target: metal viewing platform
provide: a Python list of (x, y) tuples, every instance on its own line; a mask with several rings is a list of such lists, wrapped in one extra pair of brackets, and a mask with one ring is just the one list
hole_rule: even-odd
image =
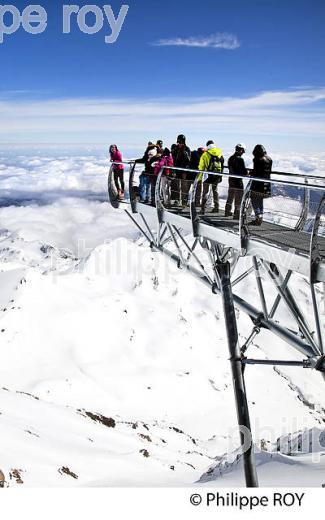
[[(158, 175), (150, 175), (150, 190), (148, 203), (141, 203), (138, 186), (141, 166), (134, 161), (122, 163), (127, 186), (123, 199), (119, 195), (114, 172), (115, 163), (111, 165), (108, 181), (109, 200), (114, 209), (123, 208), (137, 228), (148, 241), (152, 249), (167, 255), (181, 269), (188, 271), (208, 287), (213, 293), (222, 295), (242, 446), (247, 445), (247, 436), (243, 432), (243, 427), (251, 434), (249, 415), (244, 378), (244, 373), (246, 365), (296, 366), (317, 370), (325, 378), (325, 362), (323, 338), (324, 327), (320, 305), (324, 298), (325, 276), (325, 182), (324, 177), (272, 171), (270, 180), (255, 178), (253, 170), (248, 170), (248, 176), (230, 175), (224, 171), (217, 189), (218, 207), (209, 207), (209, 201), (216, 202), (210, 193), (214, 184), (211, 172), (174, 168), (162, 168)], [(247, 358), (248, 349), (261, 330), (269, 330), (297, 351), (298, 360), (256, 360)], [(257, 225), (252, 215), (251, 201), (253, 184), (266, 182), (271, 185), (271, 196), (264, 198), (264, 218), (262, 225)], [(295, 295), (295, 286), (292, 282), (295, 275), (301, 276), (308, 282), (311, 296), (313, 321), (309, 323), (299, 301), (300, 295)], [(237, 192), (241, 210), (233, 216), (226, 211), (229, 177), (242, 181), (244, 187)], [(258, 483), (254, 459), (253, 442), (243, 454), (247, 487), (256, 487)], [(235, 307), (245, 312), (252, 321), (252, 332), (243, 345), (239, 345)], [(255, 278), (260, 302), (250, 301), (235, 291), (249, 275)], [(284, 304), (295, 326), (284, 324), (278, 308)], [(170, 182), (179, 183), (179, 200), (170, 200)], [(267, 281), (271, 283), (274, 291), (272, 302), (265, 286)], [(234, 273), (242, 258), (246, 258), (244, 271)], [(205, 193), (206, 199), (203, 209), (201, 201)], [(166, 169), (174, 176), (166, 176)]]

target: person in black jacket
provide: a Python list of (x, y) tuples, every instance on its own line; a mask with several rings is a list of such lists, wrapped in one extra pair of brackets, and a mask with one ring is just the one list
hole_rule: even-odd
[(251, 200), (256, 219), (252, 223), (252, 225), (259, 226), (263, 223), (264, 205), (264, 199), (271, 196), (271, 184), (268, 182), (264, 182), (270, 179), (272, 170), (273, 163), (272, 159), (268, 156), (265, 147), (259, 144), (255, 146), (253, 153), (254, 159), (254, 165), (252, 173), (253, 177), (262, 179), (259, 181), (253, 181), (251, 188)]
[[(225, 216), (228, 217), (233, 216), (234, 220), (239, 220), (240, 216), (240, 211), (243, 194), (244, 187), (243, 180), (231, 177), (229, 179), (229, 187), (228, 198), (226, 203), (225, 212)], [(228, 162), (229, 174), (247, 176), (247, 171), (245, 163), (243, 156), (246, 148), (244, 144), (238, 144), (235, 150), (235, 154), (231, 156)], [(232, 206), (235, 202), (235, 207), (234, 214), (232, 214)]]
[[(207, 149), (203, 147), (199, 147), (198, 149), (191, 152), (191, 160), (189, 166), (189, 170), (199, 170), (200, 160), (203, 154)], [(200, 181), (197, 186), (195, 197), (195, 206), (199, 207), (201, 203), (202, 185)], [(189, 192), (197, 176), (197, 173), (187, 172), (188, 192)]]
[(187, 200), (189, 189), (187, 186), (187, 175), (186, 168), (188, 170), (191, 159), (191, 152), (189, 148), (186, 144), (186, 137), (182, 134), (180, 134), (177, 139), (177, 144), (172, 145), (172, 155), (175, 167), (180, 168), (184, 168), (184, 171), (176, 170), (175, 169), (172, 175), (171, 188), (171, 198), (174, 202), (174, 205), (177, 206), (182, 202), (183, 206), (187, 204)]
[(140, 198), (140, 202), (145, 203), (150, 203), (150, 194), (151, 190), (150, 186), (150, 180), (153, 176), (153, 168), (152, 163), (156, 160), (157, 156), (157, 146), (152, 141), (148, 141), (148, 145), (142, 158), (140, 158), (135, 161), (136, 164), (144, 164), (145, 168), (140, 177), (139, 192)]

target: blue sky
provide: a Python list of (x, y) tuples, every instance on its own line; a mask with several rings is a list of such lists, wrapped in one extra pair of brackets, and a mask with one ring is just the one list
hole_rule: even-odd
[[(163, 131), (168, 139), (179, 129), (193, 135), (193, 140), (205, 138), (205, 121), (207, 133), (222, 133), (226, 143), (236, 140), (253, 141), (261, 134), (272, 144), (293, 147), (307, 141), (313, 149), (320, 148), (324, 139), (325, 71), (325, 2), (321, 0), (249, 0), (245, 1), (203, 0), (160, 1), (124, 0), (130, 8), (117, 42), (111, 45), (105, 44), (104, 37), (110, 33), (108, 22), (97, 35), (83, 35), (72, 16), (72, 30), (70, 35), (62, 35), (62, 6), (68, 2), (39, 0), (48, 13), (48, 29), (41, 35), (28, 35), (22, 29), (7, 38), (0, 47), (1, 72), (0, 83), (0, 115), (9, 123), (0, 130), (0, 142), (104, 142), (124, 139), (128, 146), (139, 145), (148, 132)], [(96, 5), (111, 4), (116, 16), (123, 2), (103, 0)], [(11, 2), (22, 11), (29, 1)], [(214, 41), (221, 42), (221, 48), (209, 47)], [(75, 0), (81, 7), (91, 2)], [(160, 45), (162, 39), (166, 45)]]

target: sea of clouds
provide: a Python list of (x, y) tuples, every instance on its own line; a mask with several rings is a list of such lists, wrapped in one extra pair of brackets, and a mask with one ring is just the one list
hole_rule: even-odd
[[(119, 219), (108, 203), (107, 196), (107, 179), (109, 168), (108, 152), (104, 148), (62, 149), (54, 147), (50, 148), (22, 150), (17, 148), (0, 149), (0, 228), (12, 231), (29, 240), (40, 240), (72, 251), (75, 255), (80, 248), (77, 243), (83, 239), (87, 248), (93, 248), (106, 241), (108, 227), (110, 239), (121, 236), (128, 238), (137, 237), (137, 232), (124, 214), (120, 212)], [(274, 161), (274, 170), (292, 172), (303, 176), (307, 173), (313, 175), (322, 175), (325, 171), (325, 153), (306, 155), (291, 152), (285, 155), (271, 154)], [(133, 158), (142, 155), (134, 150), (125, 151), (124, 157)], [(246, 160), (248, 166), (252, 165), (251, 156), (247, 153)], [(225, 151), (225, 158), (230, 156), (232, 150)]]

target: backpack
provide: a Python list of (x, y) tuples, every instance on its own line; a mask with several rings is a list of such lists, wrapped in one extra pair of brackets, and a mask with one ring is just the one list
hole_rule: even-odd
[(222, 180), (222, 176), (219, 174), (222, 172), (222, 162), (220, 157), (215, 156), (211, 154), (209, 154), (210, 156), (210, 160), (208, 168), (208, 171), (214, 173), (218, 174), (220, 175), (214, 175), (209, 176), (209, 182), (211, 182), (215, 184), (219, 184)]

